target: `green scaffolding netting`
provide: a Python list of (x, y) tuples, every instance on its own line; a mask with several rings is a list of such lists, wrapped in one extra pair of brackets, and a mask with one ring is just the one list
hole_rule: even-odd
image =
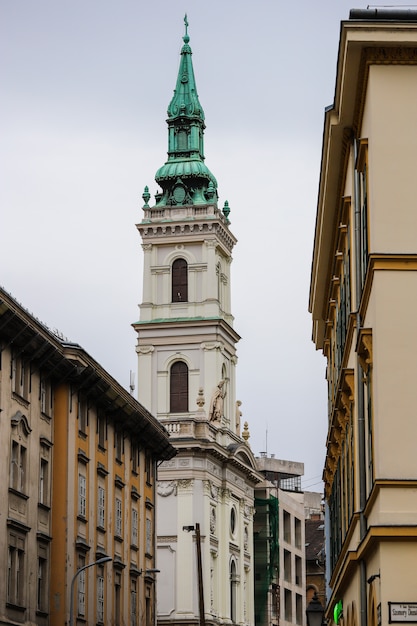
[(255, 618), (256, 626), (265, 626), (267, 621), (268, 593), (273, 582), (278, 582), (279, 562), (279, 502), (277, 498), (271, 495), (268, 499), (255, 498), (254, 542), (255, 556)]

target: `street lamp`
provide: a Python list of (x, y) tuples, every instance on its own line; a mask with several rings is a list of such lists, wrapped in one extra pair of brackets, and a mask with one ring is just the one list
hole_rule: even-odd
[(317, 596), (317, 591), (315, 591), (313, 596), (311, 600), (306, 609), (307, 622), (307, 626), (322, 626), (324, 622), (324, 614), (325, 610)]
[(150, 574), (159, 573), (160, 573), (160, 570), (156, 568), (151, 568), (149, 569), (141, 569), (138, 571), (140, 576), (143, 574), (146, 576)]
[(76, 579), (81, 572), (90, 567), (103, 564), (107, 562), (112, 561), (112, 557), (107, 556), (101, 558), (78, 569), (72, 579), (70, 589), (70, 613), (69, 626), (73, 626), (73, 613), (74, 591), (74, 584)]
[(203, 585), (202, 564), (201, 545), (201, 541), (200, 524), (196, 523), (195, 525), (183, 526), (183, 531), (190, 532), (195, 531), (196, 541), (197, 562), (198, 580), (199, 604), (199, 620), (200, 626), (205, 626), (205, 619), (204, 596)]

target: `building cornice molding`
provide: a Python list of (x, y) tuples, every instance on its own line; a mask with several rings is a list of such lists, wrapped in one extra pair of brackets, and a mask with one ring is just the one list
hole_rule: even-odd
[(375, 272), (380, 271), (417, 271), (417, 254), (408, 253), (404, 254), (373, 254), (369, 254), (368, 266), (359, 309), (361, 319), (365, 319), (370, 297)]
[(358, 76), (358, 87), (355, 104), (353, 122), (353, 128), (356, 135), (360, 134), (364, 112), (365, 100), (364, 95), (366, 92), (369, 76), (369, 70), (372, 65), (417, 65), (417, 47), (392, 45), (385, 46), (366, 46), (362, 51)]
[[(184, 329), (188, 327), (189, 329), (200, 328), (221, 327), (231, 339), (232, 343), (236, 344), (241, 338), (231, 325), (221, 317), (196, 317), (192, 318), (185, 318), (157, 319), (144, 321), (140, 320), (132, 324), (133, 328), (139, 332), (146, 328), (152, 328), (152, 330), (156, 332), (163, 329), (169, 329), (173, 326)], [(144, 348), (141, 346), (137, 346), (136, 351), (138, 352)], [(145, 347), (148, 348), (147, 344)]]
[[(213, 214), (206, 220), (197, 220), (192, 213), (184, 219), (180, 220), (173, 220), (170, 215), (166, 216), (167, 209), (162, 209), (157, 212), (162, 213), (157, 220), (152, 219), (146, 220), (136, 225), (143, 241), (143, 245), (154, 240), (165, 239), (171, 240), (174, 244), (180, 237), (182, 242), (201, 240), (205, 242), (209, 241), (208, 236), (212, 235), (216, 238), (212, 241), (217, 242), (223, 246), (226, 253), (230, 254), (237, 241), (236, 237), (232, 234), (228, 227), (224, 225), (220, 219)], [(190, 211), (195, 212), (195, 208), (189, 207)]]

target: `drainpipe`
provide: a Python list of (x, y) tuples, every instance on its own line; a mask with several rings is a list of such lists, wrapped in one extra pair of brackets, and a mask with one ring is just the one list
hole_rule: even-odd
[[(364, 394), (363, 371), (357, 355), (357, 373), (358, 377), (357, 386), (358, 393), (357, 400), (358, 422), (358, 454), (359, 488), (360, 537), (361, 541), (365, 537), (367, 530), (367, 521), (364, 513), (366, 502), (366, 474), (365, 451), (365, 426), (364, 403)], [(360, 188), (359, 173), (356, 168), (356, 163), (358, 152), (358, 140), (354, 137), (354, 158), (355, 162), (354, 179), (354, 209), (355, 243), (356, 313), (356, 321), (357, 337), (358, 337), (362, 324), (359, 311), (359, 307), (362, 293), (362, 256), (361, 233)], [(360, 621), (361, 626), (367, 626), (367, 607), (366, 566), (365, 561), (361, 560), (360, 565), (360, 612), (361, 616)]]

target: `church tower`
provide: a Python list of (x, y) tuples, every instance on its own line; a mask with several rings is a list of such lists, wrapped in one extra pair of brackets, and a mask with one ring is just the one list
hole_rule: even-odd
[(144, 255), (143, 300), (140, 306), (140, 320), (133, 325), (138, 335), (138, 399), (166, 427), (177, 450), (177, 457), (159, 466), (157, 512), (158, 624), (198, 624), (203, 612), (206, 624), (232, 623), (254, 624), (252, 535), (254, 488), (261, 478), (240, 421), (241, 414), (235, 388), (236, 348), (239, 336), (234, 329), (231, 308), (231, 272), (232, 252), (236, 239), (230, 229), (228, 201), (219, 209), (217, 180), (205, 164), (204, 149), (205, 116), (198, 97), (189, 42), (187, 17), (176, 86), (168, 110), (168, 158), (154, 177), (160, 188), (151, 207), (148, 187), (143, 191), (143, 219), (138, 225)]

